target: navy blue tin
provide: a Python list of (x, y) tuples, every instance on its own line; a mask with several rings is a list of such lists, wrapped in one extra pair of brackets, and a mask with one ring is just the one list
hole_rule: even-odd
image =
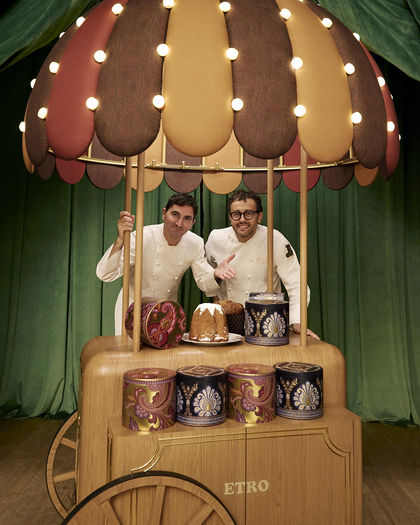
[(202, 427), (217, 425), (226, 421), (227, 417), (227, 379), (228, 373), (224, 368), (204, 365), (192, 365), (182, 367), (177, 370), (177, 422), (187, 425)]
[(322, 417), (323, 413), (323, 370), (320, 365), (296, 362), (282, 362), (274, 365), (276, 372), (276, 414), (284, 418), (306, 420), (314, 419)]
[(245, 341), (252, 344), (263, 345), (285, 345), (289, 344), (289, 303), (283, 300), (284, 294), (270, 293), (256, 293), (250, 294), (249, 299), (245, 304)]

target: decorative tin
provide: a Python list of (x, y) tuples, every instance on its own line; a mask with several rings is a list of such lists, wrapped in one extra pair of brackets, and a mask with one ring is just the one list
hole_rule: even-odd
[(285, 345), (289, 343), (289, 303), (283, 299), (285, 294), (267, 293), (256, 293), (250, 294), (249, 299), (245, 304), (245, 341), (252, 344), (265, 345)]
[(171, 426), (175, 423), (176, 411), (176, 372), (170, 369), (158, 368), (139, 368), (125, 372), (123, 378), (123, 426), (129, 429), (139, 431), (149, 431), (162, 430)]
[(244, 363), (231, 365), (227, 367), (228, 375), (228, 417), (242, 423), (263, 423), (271, 421), (275, 418), (275, 401), (274, 397), (275, 383), (275, 371), (273, 367), (259, 364)]
[[(159, 349), (163, 349), (170, 348), (178, 344), (185, 332), (186, 326), (186, 318), (185, 313), (181, 306), (176, 302), (168, 300), (161, 300), (149, 297), (142, 298), (141, 325), (141, 341), (146, 344)], [(127, 311), (125, 319), (125, 324), (128, 335), (133, 338), (134, 308), (134, 303), (132, 303)]]
[(194, 426), (203, 427), (216, 425), (224, 422), (227, 418), (227, 371), (223, 368), (212, 366), (202, 365), (192, 366), (185, 366), (177, 370), (177, 421), (183, 424)]
[(276, 411), (277, 415), (287, 418), (294, 419), (314, 419), (322, 417), (323, 413), (323, 370), (320, 365), (296, 362), (284, 362), (273, 365), (276, 371)]

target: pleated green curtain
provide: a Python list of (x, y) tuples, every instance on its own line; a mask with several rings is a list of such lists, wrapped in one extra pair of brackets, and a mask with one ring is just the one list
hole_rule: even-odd
[[(112, 334), (114, 303), (122, 282), (103, 284), (95, 276), (96, 265), (106, 248), (115, 240), (118, 215), (124, 201), (123, 181), (113, 190), (98, 190), (85, 178), (73, 188), (61, 181), (55, 173), (47, 182), (26, 171), (22, 158), (19, 124), (23, 117), (30, 90), (29, 82), (37, 73), (48, 51), (43, 48), (0, 72), (0, 215), (2, 246), (0, 289), (0, 413), (3, 417), (66, 416), (77, 407), (80, 354), (85, 343), (94, 337)], [(366, 419), (402, 424), (420, 424), (420, 278), (417, 265), (420, 258), (419, 165), (420, 121), (420, 84), (395, 67), (376, 57), (394, 96), (402, 139), (400, 162), (391, 180), (386, 183), (379, 179), (366, 189), (355, 181), (339, 192), (328, 190), (321, 181), (308, 195), (308, 280), (312, 291), (308, 314), (309, 326), (324, 340), (338, 347), (347, 359), (348, 408)], [(275, 215), (274, 224), (299, 252), (299, 198), (282, 183), (274, 192)], [(206, 239), (210, 230), (227, 226), (226, 196), (213, 195), (203, 186), (194, 192), (201, 211), (193, 230)], [(160, 222), (162, 209), (173, 192), (163, 183), (158, 189), (145, 195), (145, 224)], [(189, 314), (203, 298), (189, 273), (182, 283), (179, 300)]]

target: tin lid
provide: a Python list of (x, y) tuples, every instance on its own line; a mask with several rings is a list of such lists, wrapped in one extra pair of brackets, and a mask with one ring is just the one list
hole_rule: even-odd
[(271, 366), (259, 364), (247, 363), (242, 363), (240, 364), (233, 364), (228, 366), (227, 369), (228, 373), (235, 376), (241, 376), (250, 378), (255, 377), (270, 376), (275, 374), (275, 369)]
[(204, 365), (187, 365), (189, 366), (184, 366), (178, 369), (177, 372), (178, 374), (183, 375), (195, 377), (199, 378), (212, 377), (226, 374), (228, 372), (223, 368), (214, 366)]
[(274, 366), (275, 369), (280, 371), (289, 372), (305, 373), (314, 372), (318, 371), (323, 369), (319, 365), (306, 363), (296, 362), (282, 362), (280, 363), (276, 363)]
[(266, 304), (280, 303), (284, 302), (284, 293), (264, 292), (250, 292), (248, 302), (256, 302)]
[(162, 381), (176, 377), (176, 371), (170, 369), (160, 368), (151, 368), (140, 368), (134, 369), (124, 372), (124, 380), (132, 381), (151, 382)]

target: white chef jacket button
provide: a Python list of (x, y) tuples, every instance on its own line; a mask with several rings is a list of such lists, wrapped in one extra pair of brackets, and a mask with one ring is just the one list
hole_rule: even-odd
[(171, 291), (170, 289), (167, 290), (169, 294)]
[(179, 265), (182, 266), (182, 263), (180, 261)]
[(179, 278), (176, 276), (175, 279), (176, 280)]
[(251, 279), (251, 275), (249, 275), (248, 278)]
[(154, 276), (154, 279), (157, 279), (157, 276)]
[(152, 292), (156, 291), (154, 290), (156, 289), (152, 289)]
[(160, 262), (157, 262), (157, 266), (160, 266)]

